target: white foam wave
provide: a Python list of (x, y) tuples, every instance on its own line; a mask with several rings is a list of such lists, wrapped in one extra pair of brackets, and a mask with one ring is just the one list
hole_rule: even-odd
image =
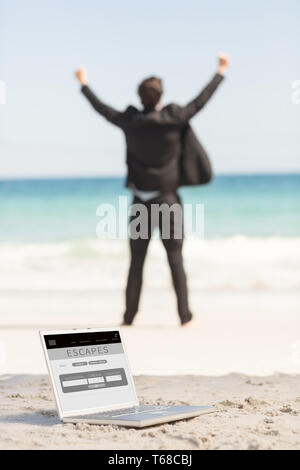
[[(104, 289), (122, 289), (126, 281), (129, 254), (127, 241), (113, 240), (74, 240), (57, 243), (38, 243), (32, 244), (0, 243), (0, 291), (7, 290), (71, 290), (76, 289), (86, 291)], [(250, 238), (242, 236), (236, 236), (231, 238), (198, 240), (192, 239), (186, 240), (184, 252), (190, 288), (206, 291), (215, 290), (300, 290), (300, 238), (283, 238), (279, 237), (263, 238)], [(157, 287), (170, 287), (169, 270), (165, 262), (165, 253), (159, 240), (153, 240), (150, 245), (149, 259), (146, 265), (145, 281), (148, 286)]]

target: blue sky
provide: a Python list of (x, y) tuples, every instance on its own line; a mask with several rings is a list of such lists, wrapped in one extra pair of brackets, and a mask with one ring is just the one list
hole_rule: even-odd
[(220, 173), (300, 171), (300, 144), (299, 140), (300, 106), (291, 103), (292, 82), (300, 78), (299, 43), (300, 17), (300, 4), (298, 0), (275, 1), (271, 0), (244, 2), (236, 0), (170, 0), (145, 2), (141, 1), (63, 0), (0, 0), (0, 78), (7, 83), (7, 104), (0, 106), (0, 177), (124, 175), (125, 171), (125, 151), (123, 134), (94, 113), (79, 92), (79, 88), (73, 77), (74, 68), (82, 64), (88, 68), (90, 84), (104, 101), (122, 110), (130, 103), (137, 105), (136, 86), (141, 79), (151, 73), (163, 77), (166, 91), (164, 101), (183, 104), (192, 98), (216, 71), (216, 54), (222, 49), (230, 54), (232, 62), (226, 81), (211, 102), (191, 123), (210, 154), (215, 170)]

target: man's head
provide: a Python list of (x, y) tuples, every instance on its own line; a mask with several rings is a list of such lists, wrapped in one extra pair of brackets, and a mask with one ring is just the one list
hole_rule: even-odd
[(140, 97), (142, 103), (145, 108), (150, 109), (154, 108), (159, 102), (163, 93), (163, 89), (162, 80), (156, 77), (149, 77), (141, 82), (138, 88), (138, 93)]

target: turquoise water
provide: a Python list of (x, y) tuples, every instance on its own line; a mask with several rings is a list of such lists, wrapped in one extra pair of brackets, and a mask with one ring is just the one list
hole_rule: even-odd
[[(124, 178), (89, 178), (85, 179), (0, 180), (0, 242), (51, 242), (91, 238), (97, 237), (95, 231), (98, 220), (96, 210), (100, 203), (111, 203), (118, 207), (118, 196), (125, 195), (130, 196), (130, 192), (124, 188)], [(300, 237), (300, 175), (232, 175), (216, 177), (212, 184), (202, 187), (184, 188), (179, 191), (184, 203), (203, 203), (205, 208), (205, 237), (210, 238), (230, 237), (239, 234), (249, 237), (268, 237), (272, 236), (291, 237)]]

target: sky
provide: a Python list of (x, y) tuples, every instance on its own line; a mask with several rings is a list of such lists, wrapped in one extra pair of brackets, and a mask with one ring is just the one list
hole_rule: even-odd
[(146, 2), (139, 0), (43, 0), (0, 0), (0, 80), (6, 81), (7, 103), (0, 106), (0, 178), (33, 177), (124, 175), (126, 171), (125, 160), (125, 143), (123, 133), (94, 112), (80, 92), (73, 71), (82, 64), (88, 68), (90, 85), (103, 101), (121, 110), (132, 104), (139, 106), (135, 88), (141, 79), (154, 74), (163, 78), (165, 89), (164, 103), (175, 102), (183, 105), (195, 96), (217, 70), (217, 53), (224, 50), (231, 56), (231, 64), (226, 80), (208, 105), (191, 122), (199, 138), (210, 154), (216, 173), (263, 173), (300, 172), (300, 144), (299, 140), (300, 106), (292, 103), (292, 83), (300, 78), (299, 41), (300, 21), (300, 0), (253, 0), (247, 3), (236, 0), (154, 0)]

